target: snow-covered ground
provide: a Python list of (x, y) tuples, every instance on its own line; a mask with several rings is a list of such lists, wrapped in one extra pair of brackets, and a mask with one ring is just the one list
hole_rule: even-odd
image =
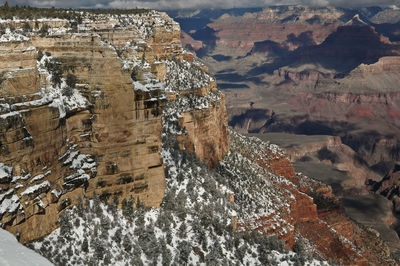
[[(58, 265), (272, 265), (314, 265), (325, 264), (322, 257), (314, 257), (312, 253), (288, 251), (278, 237), (294, 230), (293, 226), (280, 217), (280, 212), (289, 212), (289, 200), (294, 196), (284, 189), (280, 189), (276, 184), (289, 183), (286, 179), (269, 172), (253, 162), (259, 153), (269, 149), (274, 154), (280, 154), (279, 147), (232, 133), (231, 152), (225, 156), (217, 169), (209, 169), (192, 153), (180, 149), (176, 137), (188, 132), (177, 122), (184, 112), (208, 108), (220, 104), (223, 95), (217, 90), (212, 90), (206, 95), (200, 95), (189, 92), (213, 87), (215, 80), (198, 59), (190, 60), (175, 58), (157, 61), (157, 64), (165, 64), (166, 70), (164, 81), (159, 80), (151, 70), (151, 65), (141, 53), (144, 40), (152, 38), (156, 27), (163, 26), (166, 31), (177, 30), (178, 24), (165, 18), (162, 13), (151, 11), (145, 14), (128, 16), (118, 16), (122, 27), (134, 27), (142, 40), (134, 43), (127, 42), (124, 49), (131, 49), (136, 58), (120, 58), (124, 71), (130, 71), (135, 91), (140, 91), (150, 97), (145, 101), (164, 101), (169, 94), (175, 94), (177, 99), (168, 101), (163, 107), (162, 156), (165, 167), (165, 173), (167, 186), (161, 208), (143, 208), (144, 204), (137, 199), (125, 200), (121, 203), (116, 198), (104, 203), (100, 202), (101, 195), (95, 195), (93, 199), (81, 199), (77, 206), (63, 212), (59, 219), (60, 227), (44, 238), (32, 244), (33, 248)], [(21, 116), (18, 107), (48, 104), (58, 109), (60, 118), (65, 118), (69, 112), (90, 106), (89, 102), (75, 86), (68, 86), (62, 74), (60, 61), (45, 53), (37, 63), (37, 69), (47, 82), (38, 94), (41, 98), (37, 100), (15, 104), (0, 104), (0, 111), (9, 112), (1, 115), (0, 119), (6, 119), (10, 116)], [(68, 149), (58, 160), (76, 172), (64, 178), (63, 187), (86, 181), (96, 174), (97, 164), (92, 156), (80, 153), (76, 143), (68, 143)], [(0, 231), (0, 265), (49, 265), (50, 263), (18, 243), (14, 237), (5, 231)], [(20, 196), (28, 196), (44, 189), (58, 198), (61, 194), (60, 189), (54, 189), (45, 177), (52, 172), (32, 174), (21, 177), (12, 175), (12, 167), (0, 163), (0, 180), (29, 180), (30, 186), (24, 189)], [(16, 212), (22, 206), (17, 195), (11, 196), (14, 191), (10, 190), (0, 194), (0, 214)], [(274, 236), (262, 236), (256, 228), (255, 219), (270, 216), (271, 226), (279, 228)], [(113, 16), (97, 16), (97, 19), (118, 19)], [(236, 222), (250, 225), (246, 227), (236, 228)], [(86, 17), (88, 30), (93, 21)], [(251, 147), (250, 155), (245, 153), (245, 147)], [(155, 91), (160, 91), (155, 96), (151, 95)], [(38, 201), (42, 209), (43, 201)], [(93, 90), (92, 94), (102, 93)], [(116, 208), (122, 205), (122, 211)]]
[(28, 265), (33, 266), (39, 266), (54, 265), (46, 259), (37, 253), (19, 243), (12, 234), (0, 228), (0, 266), (24, 266)]
[[(185, 104), (187, 100), (181, 98), (167, 102), (163, 111), (162, 156), (164, 161), (167, 186), (161, 208), (145, 208), (135, 199), (122, 201), (122, 210), (117, 209), (118, 200), (112, 199), (107, 203), (101, 203), (98, 195), (93, 200), (82, 199), (78, 205), (64, 212), (60, 218), (60, 227), (40, 241), (33, 243), (32, 248), (57, 264), (86, 265), (312, 265), (328, 265), (313, 253), (288, 251), (276, 236), (263, 236), (257, 231), (234, 230), (234, 221), (249, 222), (261, 216), (269, 215), (277, 227), (281, 228), (283, 233), (292, 230), (291, 226), (278, 215), (279, 210), (287, 209), (291, 195), (284, 191), (277, 191), (276, 183), (290, 182), (280, 177), (268, 172), (241, 154), (241, 144), (250, 147), (259, 147), (252, 152), (265, 148), (279, 154), (280, 150), (276, 146), (232, 133), (232, 144), (231, 151), (224, 159), (218, 169), (209, 169), (191, 153), (179, 149), (176, 138), (177, 134), (185, 134), (185, 130), (177, 122), (180, 113), (196, 106)], [(207, 96), (197, 96), (209, 104), (220, 99)], [(235, 201), (229, 200), (234, 193)], [(305, 250), (313, 250), (311, 246)]]

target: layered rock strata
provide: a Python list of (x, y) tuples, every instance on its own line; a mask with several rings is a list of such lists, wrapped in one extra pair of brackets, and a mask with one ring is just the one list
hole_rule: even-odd
[(255, 138), (245, 139), (237, 134), (232, 134), (232, 143), (236, 150), (232, 150), (242, 155), (268, 171), (285, 178), (286, 182), (282, 180), (274, 182), (275, 195), (279, 200), (279, 204), (272, 206), (267, 214), (260, 214), (254, 217), (240, 217), (237, 227), (239, 231), (251, 231), (256, 230), (266, 235), (275, 234), (280, 239), (285, 241), (286, 246), (293, 247), (302, 241), (308, 241), (307, 243), (315, 248), (311, 253), (316, 257), (321, 257), (336, 263), (342, 263), (346, 265), (361, 265), (387, 263), (395, 263), (389, 259), (390, 252), (386, 244), (375, 235), (373, 229), (361, 228), (347, 217), (337, 198), (333, 197), (331, 187), (310, 178), (301, 174), (296, 174), (293, 167), (283, 152), (275, 144), (263, 143)]
[[(5, 20), (4, 25), (12, 25), (17, 29), (2, 36), (0, 44), (0, 98), (0, 219), (2, 227), (17, 235), (22, 242), (30, 241), (44, 236), (56, 228), (59, 215), (67, 208), (76, 204), (81, 197), (92, 197), (95, 192), (103, 200), (116, 198), (120, 201), (133, 197), (148, 206), (159, 206), (164, 196), (165, 182), (163, 161), (161, 155), (162, 112), (166, 101), (194, 96), (201, 100), (217, 93), (214, 78), (207, 74), (205, 67), (191, 55), (183, 51), (180, 41), (180, 26), (162, 12), (146, 11), (139, 14), (115, 16), (111, 15), (84, 15), (83, 23), (78, 25), (79, 33), (75, 33), (71, 21), (54, 19), (39, 21), (49, 26), (47, 34), (41, 34), (33, 21), (27, 21), (35, 29), (24, 35), (21, 28), (25, 24)], [(199, 158), (210, 165), (215, 165), (229, 149), (224, 100), (223, 96), (215, 98), (212, 105), (195, 104), (181, 111), (179, 121), (188, 130), (181, 137), (182, 148), (195, 152)]]

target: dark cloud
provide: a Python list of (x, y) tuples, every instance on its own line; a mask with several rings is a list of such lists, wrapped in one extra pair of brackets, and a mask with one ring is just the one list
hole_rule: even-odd
[[(325, 6), (330, 5), (334, 6), (351, 7), (382, 5), (396, 5), (400, 6), (400, 0), (285, 0), (281, 1), (275, 0), (97, 0), (43, 0), (8, 0), (9, 4), (27, 5), (43, 7), (49, 7), (53, 6), (60, 7), (73, 7), (77, 8), (82, 7), (107, 8), (128, 8), (143, 7), (159, 9), (201, 8), (209, 7), (218, 8), (249, 7), (258, 7), (270, 5), (291, 5), (298, 4), (314, 6)], [(0, 0), (0, 3), (6, 1), (4, 0)]]

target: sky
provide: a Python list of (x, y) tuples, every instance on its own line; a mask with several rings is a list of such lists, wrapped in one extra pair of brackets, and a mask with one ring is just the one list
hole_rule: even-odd
[[(59, 7), (88, 8), (133, 8), (137, 7), (142, 8), (167, 9), (198, 8), (222, 8), (245, 7), (260, 7), (270, 5), (291, 5), (298, 4), (314, 6), (325, 6), (329, 5), (333, 6), (350, 7), (356, 7), (380, 5), (395, 5), (400, 6), (400, 0), (285, 0), (281, 1), (275, 0), (8, 0), (9, 5), (27, 5), (41, 7)], [(0, 3), (5, 2), (5, 0), (0, 0)]]

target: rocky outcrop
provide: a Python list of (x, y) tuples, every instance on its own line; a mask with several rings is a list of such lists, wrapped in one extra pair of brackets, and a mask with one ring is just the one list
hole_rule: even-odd
[[(368, 263), (395, 263), (388, 259), (390, 252), (385, 244), (369, 231), (360, 227), (347, 217), (338, 199), (332, 195), (332, 191), (330, 187), (301, 174), (294, 174), (294, 168), (282, 152), (276, 145), (262, 144), (256, 139), (251, 139), (254, 143), (246, 143), (241, 150), (241, 154), (265, 169), (286, 178), (287, 182), (276, 181), (275, 188), (277, 197), (283, 197), (284, 206), (279, 210), (273, 210), (271, 214), (243, 219), (237, 224), (239, 231), (246, 230), (250, 231), (256, 230), (266, 235), (275, 234), (289, 247), (295, 246), (299, 240), (306, 241), (315, 248), (313, 252), (314, 256), (321, 256), (336, 263), (342, 263), (346, 265), (364, 265)], [(232, 142), (240, 148), (239, 142), (245, 142), (233, 133)], [(281, 220), (277, 220), (275, 213), (280, 213)]]
[[(299, 109), (308, 110), (306, 111), (313, 119), (320, 120), (331, 120), (352, 122), (352, 119), (358, 119), (361, 117), (367, 117), (373, 120), (375, 120), (378, 116), (385, 119), (392, 119), (397, 117), (396, 114), (398, 112), (397, 101), (398, 103), (399, 94), (395, 92), (390, 92), (386, 93), (382, 92), (372, 93), (328, 93), (310, 94), (312, 93), (295, 95), (292, 99), (292, 101)], [(394, 119), (390, 124), (396, 125), (398, 123)], [(330, 112), (326, 112), (327, 108), (331, 110)]]
[[(329, 34), (333, 32), (342, 22), (337, 19), (344, 14), (339, 11), (330, 8), (312, 9), (305, 7), (266, 7), (261, 12), (251, 13), (247, 13), (241, 17), (236, 17), (225, 14), (209, 25), (213, 29), (217, 32), (218, 39), (217, 44), (222, 47), (235, 48), (240, 53), (246, 54), (252, 49), (256, 42), (260, 42), (268, 40), (284, 46), (288, 50), (294, 50), (299, 47), (312, 43), (319, 44), (323, 42)], [(321, 20), (330, 25), (324, 26)]]
[(362, 64), (351, 72), (349, 76), (361, 76), (365, 78), (369, 75), (367, 74), (372, 74), (379, 75), (385, 73), (389, 74), (396, 73), (400, 70), (400, 57), (396, 56), (386, 56), (388, 57), (383, 57), (379, 59), (377, 63), (371, 64)]
[(181, 36), (182, 45), (186, 48), (190, 50), (196, 51), (200, 50), (203, 46), (202, 41), (196, 40), (195, 40), (187, 33), (182, 31)]
[(392, 170), (380, 180), (373, 180), (371, 179), (366, 181), (367, 188), (377, 194), (379, 194), (389, 199), (393, 204), (393, 211), (395, 215), (400, 215), (400, 192), (399, 188), (400, 178), (400, 171), (398, 171), (399, 165), (396, 165), (394, 170)]
[(190, 152), (194, 152), (200, 160), (208, 162), (208, 166), (217, 166), (218, 162), (222, 159), (223, 155), (228, 152), (229, 142), (229, 134), (227, 124), (226, 125), (227, 118), (224, 99), (222, 94), (222, 100), (215, 103), (216, 105), (210, 108), (188, 112), (184, 112), (180, 121), (181, 127), (186, 129), (187, 133), (184, 135), (178, 137), (182, 147)]
[(399, 22), (400, 22), (400, 12), (398, 7), (395, 5), (383, 10), (379, 10), (371, 19), (372, 22), (376, 24), (395, 24)]
[(0, 42), (0, 97), (9, 96), (17, 96), (36, 92), (36, 89), (38, 85), (36, 65), (36, 51), (30, 40), (21, 36), (17, 36), (17, 40), (15, 40)]
[(326, 85), (325, 80), (333, 79), (335, 75), (334, 73), (324, 73), (320, 71), (316, 70), (311, 70), (307, 69), (299, 71), (294, 70), (285, 68), (280, 68), (273, 71), (273, 79), (276, 84), (282, 84), (279, 86), (288, 90), (295, 91), (299, 89), (310, 89)]
[[(142, 14), (125, 16), (97, 15), (94, 20), (90, 14), (79, 27), (81, 33), (73, 33), (71, 29), (61, 29), (66, 24), (57, 25), (58, 20), (41, 21), (50, 27), (49, 33), (42, 37), (34, 31), (26, 36), (18, 35), (18, 24), (15, 32), (11, 32), (9, 40), (0, 42), (1, 57), (0, 122), (0, 220), (3, 227), (14, 234), (18, 234), (21, 242), (32, 241), (49, 233), (56, 228), (58, 218), (65, 209), (76, 204), (81, 197), (92, 197), (95, 193), (103, 200), (116, 198), (120, 201), (133, 197), (148, 206), (159, 206), (164, 196), (165, 182), (163, 161), (161, 156), (162, 120), (163, 107), (172, 94), (175, 100), (190, 94), (206, 97), (216, 93), (215, 81), (195, 59), (193, 55), (183, 52), (180, 42), (180, 26), (162, 12), (146, 11)], [(200, 159), (211, 166), (216, 165), (229, 148), (224, 100), (215, 98), (212, 105), (187, 107), (182, 114), (182, 126), (187, 128), (184, 148), (195, 152)], [(196, 83), (171, 82), (190, 74), (191, 68), (200, 77)]]

